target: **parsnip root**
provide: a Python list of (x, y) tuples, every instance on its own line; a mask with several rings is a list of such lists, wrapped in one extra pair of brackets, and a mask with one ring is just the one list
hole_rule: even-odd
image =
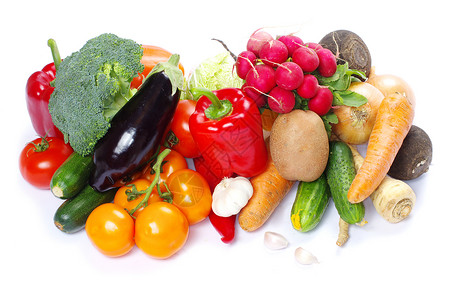
[(345, 222), (342, 218), (339, 218), (339, 231), (338, 238), (336, 244), (336, 245), (341, 247), (342, 246), (346, 243), (349, 238), (349, 223)]
[[(411, 212), (416, 200), (416, 195), (410, 186), (403, 181), (392, 178), (388, 174), (377, 188), (370, 196), (374, 206), (379, 214), (386, 220), (391, 223), (397, 223), (408, 217)], [(353, 154), (356, 171), (360, 168), (363, 162), (363, 158), (354, 146), (349, 145)]]

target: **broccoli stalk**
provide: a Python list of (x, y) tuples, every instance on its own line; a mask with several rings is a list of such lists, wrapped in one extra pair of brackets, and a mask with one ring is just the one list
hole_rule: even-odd
[(133, 95), (136, 92), (129, 87), (133, 78), (143, 71), (144, 67), (140, 61), (144, 52), (140, 45), (131, 40), (120, 38), (112, 34), (103, 34), (90, 40), (78, 51), (63, 59), (58, 68), (54, 84), (55, 88), (49, 100), (49, 110), (55, 125), (64, 135), (65, 139), (77, 153), (84, 156), (92, 154), (97, 141), (103, 137), (110, 127), (110, 122), (113, 117)]

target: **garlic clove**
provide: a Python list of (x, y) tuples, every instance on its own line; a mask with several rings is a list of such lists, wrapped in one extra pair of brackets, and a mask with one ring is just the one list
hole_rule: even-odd
[(269, 232), (265, 232), (264, 237), (264, 245), (268, 248), (272, 250), (278, 250), (283, 249), (287, 247), (289, 243), (285, 237), (278, 233), (267, 231)]
[(319, 263), (318, 259), (311, 253), (303, 248), (302, 247), (298, 247), (295, 251), (295, 257), (297, 262), (304, 265), (309, 265), (315, 263)]

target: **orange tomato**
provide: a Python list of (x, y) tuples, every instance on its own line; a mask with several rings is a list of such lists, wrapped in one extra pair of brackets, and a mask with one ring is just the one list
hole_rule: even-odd
[[(162, 48), (157, 46), (147, 45), (142, 45), (143, 51), (143, 55), (141, 59), (141, 63), (145, 66), (143, 72), (133, 79), (131, 83), (131, 88), (139, 88), (143, 81), (156, 64), (160, 62), (166, 62), (171, 57), (172, 53)], [(180, 62), (178, 68), (184, 73), (184, 68)]]
[(135, 232), (134, 222), (131, 216), (121, 207), (113, 203), (107, 203), (99, 206), (92, 211), (87, 220), (85, 228), (88, 237), (95, 247), (102, 253), (107, 256), (114, 257), (121, 256), (126, 254), (134, 247), (134, 230)]
[(190, 225), (197, 223), (205, 219), (209, 214), (211, 210), (212, 200), (212, 194), (208, 183), (204, 177), (199, 173), (190, 169), (181, 169), (173, 173), (168, 177), (167, 182), (169, 189), (173, 196), (173, 204), (179, 208), (186, 216)]
[[(118, 190), (115, 195), (113, 202), (118, 205), (130, 212), (145, 198), (145, 194), (138, 195), (132, 196), (132, 199), (128, 199), (128, 191), (131, 192), (134, 184), (137, 191), (145, 191), (152, 183), (146, 179), (139, 178), (120, 188)], [(148, 200), (148, 204), (153, 202), (157, 202), (163, 200), (159, 196), (156, 188), (154, 188)], [(143, 206), (134, 212), (133, 216), (137, 217), (139, 213), (143, 210)]]
[(189, 232), (189, 225), (186, 217), (176, 206), (166, 202), (156, 202), (146, 206), (138, 216), (135, 223), (135, 240), (137, 247), (153, 258), (161, 259), (165, 259), (170, 257), (179, 251), (183, 247), (187, 240)]
[[(160, 178), (158, 182), (160, 185), (161, 191), (164, 192), (166, 191), (165, 187), (162, 183), (167, 181), (169, 175), (178, 170), (183, 169), (187, 169), (188, 165), (183, 155), (178, 152), (174, 150), (171, 150), (168, 155), (164, 159), (161, 168)], [(146, 167), (143, 173), (143, 177), (151, 182), (155, 179), (155, 174), (151, 165), (155, 163), (153, 162)], [(162, 148), (161, 152), (167, 148)]]

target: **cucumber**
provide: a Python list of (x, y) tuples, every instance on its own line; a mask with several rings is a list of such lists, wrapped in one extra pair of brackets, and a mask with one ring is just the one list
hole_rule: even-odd
[(354, 204), (349, 202), (347, 198), (347, 194), (349, 189), (356, 174), (355, 167), (351, 150), (346, 143), (339, 141), (332, 141), (330, 144), (329, 157), (326, 169), (326, 173), (328, 185), (329, 185), (333, 201), (340, 216), (344, 221), (350, 224), (360, 223), (364, 219), (365, 209), (363, 203), (358, 203)]
[(312, 182), (306, 182), (300, 181), (297, 188), (296, 197), (291, 210), (291, 221), (294, 228), (295, 229), (302, 232), (306, 232), (315, 228), (320, 222), (329, 203), (330, 197), (330, 192), (324, 172), (318, 179)]
[(76, 152), (73, 152), (61, 166), (56, 171), (52, 177), (50, 187), (53, 194), (57, 197), (63, 199), (68, 199), (75, 196), (87, 185), (90, 174), (94, 167), (93, 159), (92, 156), (82, 156)]
[(58, 229), (66, 233), (73, 233), (83, 229), (85, 226), (86, 221), (90, 213), (97, 207), (102, 204), (112, 202), (114, 198), (117, 189), (113, 189), (102, 193), (95, 190), (88, 184), (73, 198), (67, 199), (57, 210), (54, 216), (54, 223)]

